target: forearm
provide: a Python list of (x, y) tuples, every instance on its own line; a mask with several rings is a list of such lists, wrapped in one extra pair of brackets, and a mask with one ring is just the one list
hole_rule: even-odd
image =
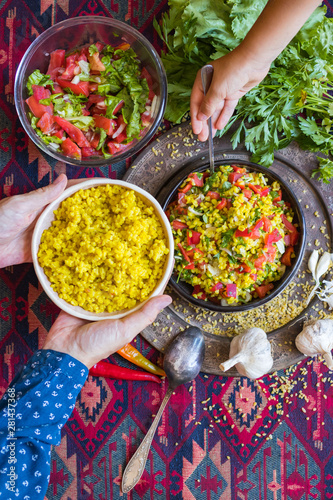
[[(21, 373), (16, 376), (0, 402), (0, 472), (0, 491), (7, 489), (20, 495), (33, 493), (35, 498), (44, 498), (49, 479), (50, 463), (49, 459), (51, 444), (59, 444), (61, 429), (66, 422), (74, 408), (76, 397), (88, 375), (88, 369), (77, 360), (68, 355), (48, 350), (41, 350), (36, 352), (24, 368)], [(14, 494), (5, 498), (14, 498)]]
[(297, 33), (308, 19), (316, 8), (321, 4), (321, 0), (269, 0), (266, 6), (254, 25), (236, 50), (241, 52), (253, 59), (260, 62), (265, 65), (270, 65), (273, 61), (282, 51)]

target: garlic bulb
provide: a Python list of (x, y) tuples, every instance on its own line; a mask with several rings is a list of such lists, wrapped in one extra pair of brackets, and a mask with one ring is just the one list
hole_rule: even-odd
[(307, 324), (297, 336), (295, 341), (297, 349), (304, 354), (308, 356), (314, 356), (320, 354), (323, 356), (329, 369), (333, 371), (333, 360), (331, 351), (333, 348), (333, 320), (329, 319), (323, 320), (315, 320)]
[(261, 328), (251, 328), (232, 339), (230, 347), (230, 359), (221, 364), (220, 365), (220, 369), (225, 372), (235, 365), (238, 372), (242, 375), (254, 379), (261, 377), (269, 371), (273, 365), (273, 359), (271, 353), (271, 346), (266, 334)]

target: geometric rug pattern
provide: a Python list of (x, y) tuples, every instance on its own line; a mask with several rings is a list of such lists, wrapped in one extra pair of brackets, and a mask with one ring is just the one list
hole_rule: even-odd
[[(320, 360), (306, 360), (286, 371), (264, 377), (259, 381), (214, 376), (200, 373), (196, 380), (177, 389), (163, 415), (156, 433), (142, 478), (131, 493), (123, 495), (120, 490), (121, 477), (125, 466), (146, 433), (167, 389), (166, 383), (128, 382), (89, 377), (78, 398), (72, 415), (63, 429), (61, 444), (52, 450), (50, 483), (46, 495), (47, 500), (155, 499), (214, 500), (333, 500), (333, 375)], [(37, 36), (53, 24), (69, 17), (92, 15), (109, 16), (126, 22), (139, 30), (160, 50), (161, 44), (152, 26), (153, 16), (159, 17), (167, 8), (167, 0), (57, 0), (0, 0), (0, 198), (29, 191), (48, 184), (57, 175), (64, 171), (70, 179), (95, 176), (121, 178), (131, 161), (94, 169), (78, 168), (56, 161), (38, 150), (25, 134), (16, 113), (13, 100), (13, 86), (16, 69), (26, 49)], [(32, 266), (28, 264), (0, 270), (0, 397), (20, 368), (43, 342), (59, 311), (50, 301), (39, 284)], [(133, 343), (147, 357), (157, 362), (161, 355), (139, 336)], [(129, 366), (119, 355), (112, 355), (111, 362), (123, 366)], [(326, 2), (329, 16), (333, 16), (333, 0)]]

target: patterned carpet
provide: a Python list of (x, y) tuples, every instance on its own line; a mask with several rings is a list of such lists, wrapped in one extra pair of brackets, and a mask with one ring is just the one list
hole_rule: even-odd
[[(200, 374), (194, 382), (179, 388), (172, 397), (158, 428), (142, 479), (128, 497), (132, 499), (263, 500), (333, 499), (333, 377), (321, 361), (304, 362), (288, 370), (255, 382)], [(0, 190), (2, 198), (49, 184), (55, 173), (66, 172), (69, 178), (98, 176), (121, 177), (126, 169), (125, 163), (95, 169), (77, 169), (44, 155), (29, 141), (18, 119), (13, 102), (13, 83), (16, 68), (24, 52), (35, 37), (56, 22), (79, 15), (95, 15), (110, 16), (127, 22), (142, 32), (158, 49), (159, 43), (151, 21), (167, 8), (167, 0), (83, 0), (28, 0), (0, 0), (0, 92), (1, 106), (0, 129)], [(94, 500), (123, 498), (119, 485), (124, 467), (148, 429), (166, 391), (166, 384), (157, 387), (154, 383), (130, 383), (89, 377), (77, 401), (75, 409), (63, 432), (61, 445), (53, 450), (50, 482), (46, 499)], [(31, 265), (23, 265), (0, 271), (0, 396), (4, 392), (9, 382), (35, 349), (42, 346), (44, 337), (59, 312), (42, 290)], [(146, 356), (156, 361), (160, 355), (139, 336), (135, 344)], [(327, 3), (329, 15), (333, 17), (333, 0)], [(113, 362), (125, 366), (125, 362), (115, 354)]]

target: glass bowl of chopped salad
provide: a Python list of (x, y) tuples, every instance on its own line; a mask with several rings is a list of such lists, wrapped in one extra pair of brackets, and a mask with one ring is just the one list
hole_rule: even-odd
[(299, 203), (292, 191), (276, 172), (244, 160), (231, 163), (225, 160), (215, 162), (215, 173), (210, 175), (208, 164), (200, 160), (186, 166), (172, 178), (157, 196), (171, 224), (175, 246), (175, 269), (170, 283), (179, 295), (195, 305), (219, 312), (232, 312), (248, 310), (266, 303), (283, 291), (290, 282), (301, 264), (305, 248), (305, 220)]
[(146, 38), (135, 29), (122, 22), (113, 19), (96, 16), (86, 16), (66, 20), (49, 28), (34, 41), (25, 53), (16, 73), (14, 93), (16, 109), (23, 126), (28, 135), (40, 149), (58, 160), (79, 166), (95, 167), (122, 160), (135, 154), (146, 145), (153, 136), (163, 117), (167, 96), (167, 85), (165, 72), (157, 52)]

